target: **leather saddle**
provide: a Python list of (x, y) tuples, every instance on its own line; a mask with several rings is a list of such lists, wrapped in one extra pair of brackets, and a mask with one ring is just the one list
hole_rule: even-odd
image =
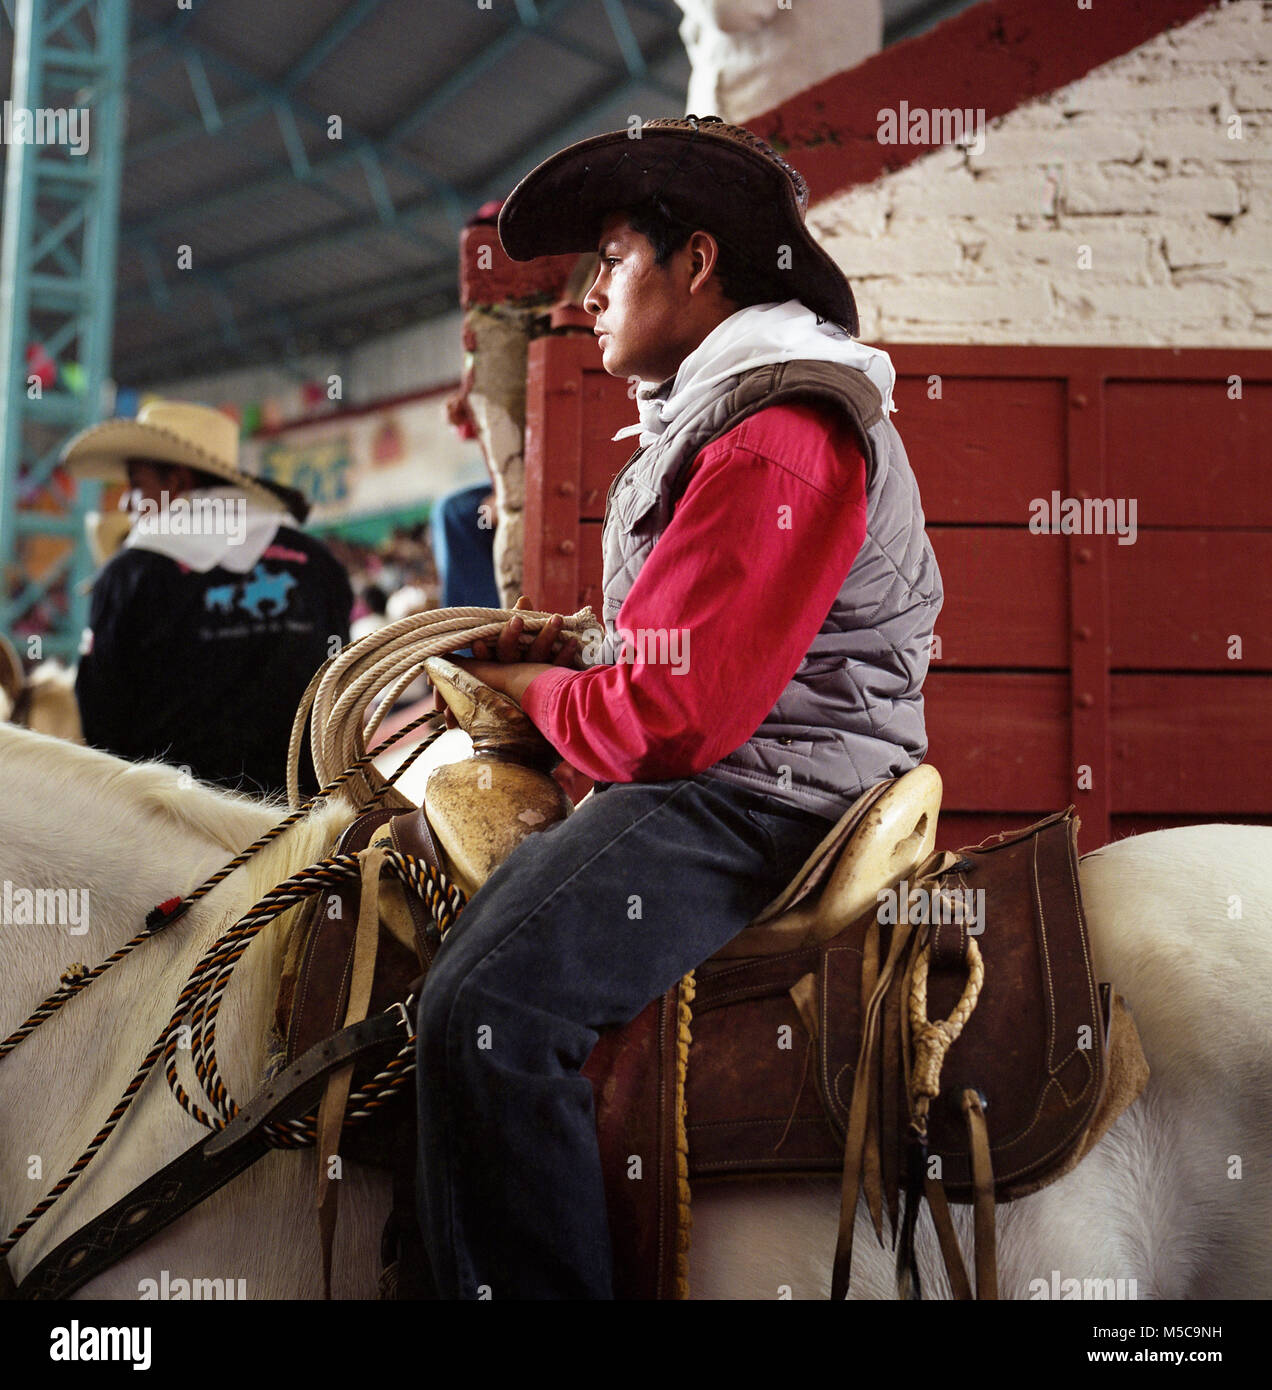
[[(684, 1296), (688, 1242), (688, 1178), (856, 1173), (879, 1229), (884, 1205), (896, 1231), (915, 1114), (909, 1083), (916, 1037), (909, 996), (923, 956), (929, 1021), (946, 1018), (966, 986), (972, 949), (985, 961), (981, 997), (944, 1061), (928, 1117), (924, 1154), (936, 1160), (940, 1191), (929, 1200), (1011, 1199), (1036, 1190), (1072, 1167), (1143, 1087), (1147, 1073), (1128, 1014), (1094, 975), (1080, 901), (1073, 808), (982, 848), (934, 854), (942, 784), (934, 768), (924, 765), (869, 790), (844, 814), (784, 891), (730, 944), (623, 1028), (602, 1035), (584, 1071), (593, 1085), (616, 1259), (615, 1286), (619, 1297)], [(390, 847), (422, 857), (472, 894), (519, 840), (569, 815), (569, 801), (546, 773), (554, 755), (518, 707), (443, 659), (433, 658), (427, 672), (474, 741), (474, 757), (431, 774), (423, 812), (368, 812), (347, 829), (341, 848)], [(348, 1003), (358, 891), (352, 883), (319, 900), (288, 954), (277, 1016), (289, 1060), (340, 1027)], [(381, 951), (370, 1007), (384, 1007), (418, 986), (442, 939), (417, 897), (381, 890)], [(413, 1118), (401, 1104), (361, 1137), (351, 1131), (344, 1146), (354, 1158), (399, 1165), (413, 1146)], [(982, 1117), (981, 1172), (965, 1100), (971, 1094)], [(633, 1155), (650, 1181), (630, 1181)], [(844, 1201), (855, 1212), (856, 1186)]]

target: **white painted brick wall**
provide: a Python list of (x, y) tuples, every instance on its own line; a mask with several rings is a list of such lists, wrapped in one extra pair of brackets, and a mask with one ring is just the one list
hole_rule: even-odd
[(1272, 0), (1234, 0), (989, 125), (982, 153), (943, 149), (871, 184), (824, 201), (810, 210), (809, 224), (855, 285), (865, 339), (1199, 346), (1272, 346)]

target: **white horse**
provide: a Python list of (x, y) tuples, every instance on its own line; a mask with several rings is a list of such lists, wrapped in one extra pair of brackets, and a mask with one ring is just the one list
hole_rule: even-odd
[[(1088, 1296), (1272, 1297), (1272, 1032), (1264, 1018), (1272, 987), (1272, 829), (1214, 826), (1155, 833), (1111, 845), (1082, 861), (1082, 885), (1100, 978), (1110, 978), (1131, 1003), (1152, 1074), (1148, 1089), (1073, 1174), (999, 1212), (999, 1278), (1002, 1297), (1056, 1296), (1073, 1279)], [(154, 903), (185, 892), (282, 816), (279, 809), (185, 783), (175, 768), (132, 764), (22, 730), (0, 727), (0, 886), (86, 891), (88, 910), (60, 924), (0, 926), (0, 1037), (15, 1028), (73, 960), (94, 965), (134, 934)], [(99, 1127), (171, 1011), (176, 994), (203, 949), (274, 883), (324, 853), (350, 809), (332, 804), (282, 837), (167, 931), (142, 946), (0, 1062), (0, 1226), (8, 1232), (64, 1173)], [(148, 1280), (219, 1280), (250, 1298), (312, 1298), (321, 1294), (313, 1151), (274, 1152), (79, 1292), (82, 1298), (137, 1298)], [(811, 1181), (695, 1184), (691, 1289), (696, 1297), (826, 1297), (838, 1210), (838, 1183)], [(48, 1250), (206, 1133), (173, 1102), (163, 1078), (154, 1076), (87, 1172), (15, 1248), (9, 1266), (19, 1280)], [(257, 938), (227, 993), (217, 1032), (221, 1065), (232, 1093), (243, 1103), (259, 1085), (278, 969), (282, 920)], [(346, 1163), (335, 1257), (334, 1297), (375, 1296), (379, 1236), (391, 1199), (386, 1177)], [(892, 1261), (859, 1215), (853, 1295), (891, 1297)], [(926, 1214), (920, 1224), (920, 1265), (930, 1294), (949, 1295)], [(956, 1208), (956, 1223), (970, 1251), (968, 1211)]]

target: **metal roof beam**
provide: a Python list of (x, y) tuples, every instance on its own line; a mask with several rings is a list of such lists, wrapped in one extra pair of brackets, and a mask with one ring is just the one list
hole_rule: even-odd
[[(207, 133), (202, 121), (178, 113), (181, 118), (170, 127), (130, 144), (126, 154), (126, 162), (133, 163), (164, 153), (175, 147), (186, 143), (191, 139)], [(248, 123), (269, 109), (270, 102), (263, 97), (255, 96), (230, 105), (220, 113), (221, 129), (226, 130)], [(139, 91), (136, 95), (169, 111), (175, 110), (168, 103), (160, 102), (147, 93)]]
[[(323, 183), (310, 180), (309, 185), (315, 193), (339, 207), (360, 217), (365, 217), (366, 209), (361, 200), (357, 199)], [(157, 230), (153, 232), (147, 230), (148, 223), (135, 223), (130, 226), (126, 225), (121, 230), (122, 239), (142, 252), (142, 248), (148, 247), (153, 255), (154, 247), (153, 238), (160, 234)], [(393, 223), (391, 230), (408, 241), (414, 250), (418, 248), (418, 237)], [(167, 103), (159, 102), (145, 92), (137, 94), (140, 98), (161, 106), (168, 111), (174, 110)], [(253, 98), (253, 104), (261, 113), (271, 110), (270, 103)], [(269, 157), (251, 148), (246, 148), (248, 158), (259, 159)], [(276, 110), (276, 117), (282, 126), (287, 118)], [(303, 144), (299, 146), (299, 155), (304, 156)]]
[[(209, 0), (191, 0), (189, 7), (178, 10), (176, 14), (161, 24), (138, 26), (136, 34), (131, 37), (132, 67), (138, 67), (138, 60), (145, 60), (156, 54), (164, 57), (163, 50), (182, 37), (197, 13)], [(170, 48), (169, 52), (174, 59), (180, 56), (176, 48)]]
[(184, 55), (184, 65), (188, 74), (192, 91), (201, 116), (205, 133), (213, 134), (220, 130), (223, 122), (202, 60), (197, 51), (190, 51)]
[[(362, 149), (372, 148), (377, 159), (416, 178), (423, 178), (441, 198), (453, 223), (461, 223), (464, 200), (459, 190), (395, 150), (394, 146), (451, 101), (522, 40), (527, 26), (522, 24), (504, 34), (463, 67), (419, 107), (395, 123), (383, 137), (373, 142), (355, 131), (356, 144), (338, 154), (309, 164), (308, 182), (318, 181), (358, 160), (365, 172), (367, 165)], [(267, 173), (253, 183), (222, 190), (199, 203), (162, 213), (125, 229), (127, 237), (136, 231), (153, 237), (165, 224), (205, 216), (217, 209), (283, 193), (296, 176), (293, 162), (292, 170)], [(259, 94), (250, 106), (253, 117), (280, 97), (290, 100), (294, 114), (325, 129), (328, 117), (286, 96), (284, 86), (267, 83), (208, 50), (201, 50), (205, 60)], [(596, 61), (598, 57), (546, 32), (545, 27), (570, 1), (553, 0), (538, 13), (538, 29), (548, 40)], [(169, 144), (172, 134), (164, 133), (138, 145), (129, 157), (143, 157)], [(223, 126), (238, 122), (240, 112), (237, 106), (222, 113)], [(650, 77), (648, 84), (680, 101), (684, 98)], [(625, 13), (620, 20), (635, 44)], [(378, 209), (382, 223), (384, 210)]]
[(205, 272), (204, 282), (212, 288), (213, 300), (223, 342), (232, 351), (241, 351), (243, 346), (236, 315), (231, 298), (222, 277), (212, 272)]
[(350, 6), (336, 23), (329, 28), (321, 39), (315, 43), (293, 63), (286, 73), (276, 82), (281, 91), (290, 93), (304, 81), (342, 43), (383, 5), (384, 0), (360, 0), (357, 4)]
[[(350, 9), (338, 23), (296, 60), (277, 82), (271, 84), (219, 56), (218, 66), (227, 76), (243, 85), (249, 81), (259, 84), (256, 95), (234, 104), (221, 113), (222, 127), (233, 127), (252, 121), (281, 98), (290, 100), (294, 91), (349, 34), (383, 4), (385, 0), (362, 0), (361, 4)], [(199, 122), (187, 119), (132, 145), (127, 154), (128, 160), (141, 159), (163, 152), (201, 133)], [(183, 49), (202, 60), (208, 54), (198, 45), (187, 41)], [(146, 42), (169, 43), (162, 28), (155, 28)], [(313, 117), (325, 127), (327, 118), (313, 112)], [(168, 49), (171, 59), (177, 62), (179, 55), (175, 49)]]
[[(586, 109), (564, 129), (526, 142), (516, 149), (501, 168), (477, 185), (466, 185), (460, 192), (472, 207), (494, 196), (501, 196), (530, 167), (564, 145), (593, 132), (598, 113), (638, 90), (649, 90), (649, 80), (610, 73), (593, 88), (593, 98)], [(333, 232), (323, 232), (300, 240), (288, 239), (251, 256), (209, 270), (227, 280), (275, 260), (313, 254), (320, 250), (360, 240), (369, 232), (385, 225), (407, 237), (418, 249), (419, 235), (408, 230), (414, 223), (446, 206), (440, 194), (429, 194), (395, 207), (393, 223), (363, 221)], [(455, 276), (453, 247), (444, 249), (445, 264), (416, 273), (453, 289)], [(182, 354), (189, 340), (185, 336), (179, 342), (137, 355), (139, 364), (157, 363), (155, 370), (164, 371), (165, 358), (171, 359), (175, 349)], [(652, 67), (681, 47), (674, 31), (650, 51), (646, 62)], [(192, 291), (198, 283), (199, 272), (185, 272), (173, 289), (178, 298), (187, 287)], [(149, 298), (144, 292), (134, 292), (121, 305), (121, 309), (142, 304)], [(246, 343), (259, 335), (239, 322), (239, 331)], [(363, 291), (355, 290), (341, 297), (352, 305), (357, 304)], [(125, 362), (129, 379), (138, 380), (138, 368)], [(314, 303), (328, 303), (329, 297), (324, 295)]]
[[(449, 78), (433, 91), (424, 102), (393, 124), (380, 140), (386, 146), (395, 145), (439, 112), (523, 42), (530, 26), (523, 21), (483, 47), (479, 54), (470, 58)], [(549, 0), (542, 10), (538, 12), (537, 27), (548, 24), (573, 0)]]
[[(255, 95), (221, 112), (222, 130), (238, 126), (285, 102), (297, 119), (326, 133), (330, 114), (318, 111), (299, 99), (286, 86), (263, 79), (206, 46), (185, 39), (182, 50), (196, 52), (201, 60)], [(235, 201), (257, 195), (270, 196), (286, 190), (294, 178), (288, 166), (273, 165), (270, 173), (253, 185), (221, 191), (193, 209), (186, 207), (173, 215), (182, 216), (192, 211), (202, 214), (209, 205), (227, 197)], [(151, 157), (204, 132), (199, 121), (191, 120), (177, 128), (154, 135), (127, 150), (128, 161)], [(321, 178), (355, 159), (359, 146), (380, 144), (356, 129), (345, 125), (345, 151), (311, 165), (315, 177)], [(412, 178), (422, 180), (440, 190), (445, 181), (408, 156), (377, 149), (389, 165)]]
[[(313, 192), (339, 207), (360, 217), (365, 217), (366, 209), (362, 201), (328, 185), (293, 172), (292, 180), (306, 182)], [(146, 222), (137, 222), (122, 228), (121, 236), (124, 241), (136, 247), (153, 244), (153, 239), (161, 234), (159, 229)], [(266, 101), (253, 98), (253, 105), (262, 113), (273, 109), (282, 131), (288, 119), (286, 103), (275, 109)], [(309, 169), (307, 155), (296, 131), (296, 157), (304, 161), (300, 168)], [(264, 153), (249, 147), (244, 151), (249, 158), (270, 160)], [(184, 220), (189, 210), (182, 208), (179, 215), (157, 219), (162, 222)], [(418, 245), (418, 239), (413, 234), (408, 239), (413, 248)], [(149, 94), (139, 93), (142, 99), (156, 101)], [(169, 110), (173, 109), (165, 103), (156, 103)], [(392, 229), (396, 234), (399, 230), (395, 224)]]
[[(467, 205), (476, 206), (492, 197), (504, 195), (526, 170), (558, 149), (591, 132), (598, 112), (646, 85), (642, 79), (628, 77), (615, 83), (612, 75), (603, 79), (594, 90), (596, 95), (585, 111), (565, 128), (519, 147), (502, 168), (478, 185), (466, 187)], [(324, 231), (301, 239), (289, 238), (260, 251), (208, 269), (212, 273), (228, 278), (252, 272), (273, 261), (307, 255), (358, 240), (382, 224), (361, 222), (333, 231)], [(404, 233), (417, 221), (445, 207), (438, 195), (430, 194), (396, 207), (391, 227)], [(179, 298), (184, 288), (192, 290), (199, 285), (198, 271), (185, 271), (172, 291)], [(653, 63), (661, 60), (679, 42), (673, 35), (650, 56)], [(135, 291), (121, 300), (120, 310), (137, 307), (147, 296), (142, 292)], [(451, 247), (437, 247), (452, 267), (458, 255)], [(408, 238), (418, 248), (421, 236), (413, 231)]]
[[(175, 284), (167, 282), (168, 293), (178, 301), (185, 292), (203, 287), (203, 275), (214, 275), (230, 280), (255, 272), (274, 262), (286, 262), (361, 240), (369, 233), (384, 230), (400, 235), (413, 250), (434, 249), (439, 264), (445, 261), (454, 275), (457, 262), (457, 243), (444, 244), (412, 227), (417, 215), (436, 212), (440, 200), (431, 194), (409, 209), (386, 206), (380, 220), (361, 219), (335, 230), (323, 230), (302, 238), (288, 237), (257, 252), (204, 268), (182, 271)], [(133, 291), (119, 300), (120, 311), (138, 307), (149, 296), (143, 291)], [(374, 180), (375, 174), (368, 171), (368, 184)]]
[[(155, 245), (146, 238), (136, 238), (135, 247), (141, 260), (148, 285), (150, 297), (155, 307), (161, 311), (166, 311), (171, 303), (171, 292), (163, 274), (161, 260)], [(120, 307), (122, 308), (127, 299), (122, 299)]]
[[(602, 67), (608, 67), (612, 61), (610, 55), (600, 52), (560, 35), (542, 32), (540, 36), (555, 46)], [(671, 87), (646, 69), (644, 75), (645, 84), (653, 90), (679, 106), (684, 105), (685, 89), (678, 87)]]
[(308, 182), (312, 168), (290, 104), (281, 99), (273, 103), (273, 110), (290, 160), (294, 178), (299, 182)]
[(645, 60), (621, 0), (602, 0), (604, 10), (630, 76), (635, 77), (644, 77), (646, 69)]
[(359, 150), (368, 188), (375, 203), (382, 223), (389, 226), (396, 221), (397, 210), (392, 200), (382, 167), (374, 151), (369, 149)]

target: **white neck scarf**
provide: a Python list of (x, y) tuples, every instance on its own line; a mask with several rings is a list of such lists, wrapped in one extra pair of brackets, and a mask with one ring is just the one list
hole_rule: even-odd
[(276, 510), (246, 497), (240, 489), (219, 486), (200, 489), (170, 499), (167, 508), (144, 502), (123, 545), (163, 555), (203, 574), (217, 565), (239, 575), (252, 570), (289, 516), (280, 504)]
[(896, 375), (887, 353), (855, 340), (839, 327), (822, 319), (796, 299), (780, 303), (767, 303), (743, 308), (719, 324), (681, 364), (675, 377), (661, 383), (642, 382), (635, 394), (641, 423), (621, 429), (612, 437), (617, 440), (639, 433), (641, 448), (652, 444), (686, 410), (699, 404), (725, 381), (751, 368), (794, 360), (811, 360), (843, 363), (865, 372), (882, 395), (885, 414), (895, 410), (892, 398)]

